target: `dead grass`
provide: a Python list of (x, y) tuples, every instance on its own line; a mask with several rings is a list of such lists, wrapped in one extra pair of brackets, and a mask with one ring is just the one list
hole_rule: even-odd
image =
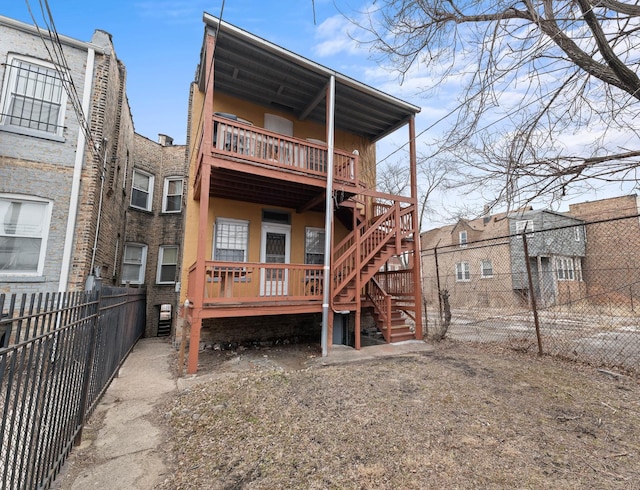
[[(172, 472), (162, 489), (212, 488), (306, 489), (431, 488), (640, 488), (640, 389), (637, 378), (607, 376), (594, 369), (547, 358), (540, 359), (507, 351), (444, 342), (430, 355), (415, 355), (333, 366), (309, 365), (308, 347), (291, 362), (292, 353), (282, 352), (285, 363), (255, 364), (243, 370), (230, 353), (213, 353), (225, 362), (208, 362), (221, 376), (174, 395), (160, 409), (169, 438), (166, 449)], [(277, 358), (277, 352), (255, 354), (257, 359)]]

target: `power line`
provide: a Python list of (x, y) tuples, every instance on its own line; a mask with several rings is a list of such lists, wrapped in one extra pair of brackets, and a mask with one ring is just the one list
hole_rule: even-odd
[[(473, 94), (465, 99), (443, 116), (423, 130), (418, 133), (413, 139), (406, 142), (384, 157), (377, 162), (378, 164), (382, 163), (403, 149), (413, 141), (415, 141), (425, 133), (443, 121), (456, 113), (463, 107), (481, 95), (482, 91), (478, 90)], [(548, 92), (527, 103), (526, 105), (515, 108), (498, 119), (487, 124), (481, 128), (476, 129), (470, 132), (467, 136), (473, 136), (506, 119), (514, 115), (523, 109), (543, 100), (546, 97), (552, 92)], [(493, 84), (501, 79), (518, 67), (518, 64), (492, 80), (490, 84)], [(546, 49), (550, 44), (554, 43), (554, 39), (562, 33), (551, 36), (545, 36), (548, 38), (541, 45)], [(583, 12), (580, 17), (572, 19), (566, 27), (570, 27), (580, 21), (584, 14)], [(442, 150), (438, 150), (426, 158), (431, 158), (437, 155)], [(520, 67), (532, 60), (521, 60)], [(599, 5), (593, 5), (586, 13), (592, 10)], [(483, 13), (486, 14), (490, 10), (486, 9)], [(486, 87), (489, 84), (482, 84)]]
[(57, 32), (51, 11), (47, 0), (39, 0), (40, 9), (51, 45), (48, 44), (43, 33), (43, 29), (39, 26), (30, 4), (29, 0), (25, 0), (30, 15), (35, 27), (53, 65), (56, 72), (60, 78), (63, 87), (70, 101), (79, 124), (80, 129), (85, 135), (92, 153), (96, 157), (100, 157), (87, 120), (83, 110), (81, 101), (71, 74), (71, 70), (67, 61), (61, 41)]

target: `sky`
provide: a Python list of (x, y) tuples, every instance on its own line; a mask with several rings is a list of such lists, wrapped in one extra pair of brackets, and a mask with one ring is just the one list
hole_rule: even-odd
[[(100, 29), (111, 33), (117, 56), (127, 67), (127, 92), (136, 132), (153, 140), (161, 133), (173, 137), (175, 144), (185, 144), (189, 87), (194, 77), (204, 33), (202, 14), (206, 12), (217, 17), (221, 15), (222, 1), (186, 0), (47, 0), (58, 32), (81, 41), (90, 41), (94, 30)], [(418, 152), (447, 129), (449, 121), (446, 116), (457, 103), (456, 82), (425, 94), (425, 87), (433, 87), (433, 80), (428, 73), (415, 70), (401, 83), (398, 74), (378, 64), (367, 46), (358, 45), (350, 35), (354, 28), (343, 14), (356, 18), (365, 8), (366, 0), (225, 0), (222, 15), (223, 20), (281, 46), (423, 108), (416, 120)], [(38, 25), (44, 26), (40, 5), (45, 0), (0, 0), (0, 14), (31, 24), (30, 5)], [(378, 145), (378, 160), (383, 159), (407, 141), (408, 130), (403, 128)], [(455, 190), (436, 196), (435, 207), (450, 208), (452, 202), (469, 201), (470, 197), (455, 195)], [(608, 193), (590, 196), (579, 196), (575, 202), (623, 194), (619, 186)], [(483, 209), (481, 199), (476, 195), (478, 209)]]
[[(221, 12), (222, 1), (182, 0), (166, 1), (130, 0), (48, 0), (58, 33), (83, 41), (90, 41), (95, 28), (111, 33), (117, 56), (127, 67), (127, 91), (137, 133), (155, 140), (159, 132), (173, 137), (176, 144), (185, 143), (189, 86), (194, 77), (204, 32), (202, 17), (204, 11), (218, 17)], [(283, 0), (276, 2), (260, 0), (226, 0), (222, 15), (223, 19), (243, 29), (311, 59), (403, 98), (396, 76), (386, 73), (383, 88), (374, 64), (370, 62), (365, 48), (357, 49), (347, 34), (348, 23), (331, 0)], [(43, 26), (39, 0), (0, 0), (0, 14), (31, 24), (29, 4), (39, 25)]]

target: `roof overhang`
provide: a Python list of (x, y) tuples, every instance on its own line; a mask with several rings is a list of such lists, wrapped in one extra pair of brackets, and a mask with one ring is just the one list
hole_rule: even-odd
[[(205, 34), (216, 36), (214, 67), (214, 90), (270, 108), (287, 113), (300, 120), (309, 120), (324, 125), (326, 121), (325, 95), (330, 76), (335, 76), (336, 83), (335, 116), (335, 128), (365, 137), (371, 141), (377, 141), (407, 123), (411, 117), (420, 111), (419, 107), (401, 100), (283, 48), (208, 14), (204, 13), (203, 19), (206, 25)], [(202, 82), (207, 75), (200, 73), (199, 77)]]

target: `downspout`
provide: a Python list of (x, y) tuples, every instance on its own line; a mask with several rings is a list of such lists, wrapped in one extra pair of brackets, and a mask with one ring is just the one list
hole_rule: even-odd
[[(80, 185), (82, 168), (84, 163), (86, 139), (84, 132), (79, 128), (71, 191), (67, 223), (58, 291), (63, 292), (67, 290), (67, 284), (69, 276), (75, 232), (77, 212), (79, 204)], [(95, 50), (89, 47), (87, 57), (87, 64), (84, 83), (82, 105), (82, 109), (85, 116), (89, 113), (95, 56)], [(84, 124), (87, 121), (79, 121), (80, 125)]]
[(325, 236), (323, 282), (322, 325), (321, 341), (322, 351), (322, 356), (326, 357), (328, 353), (329, 310), (331, 289), (331, 278), (330, 274), (332, 234), (333, 214), (333, 177), (334, 155), (334, 127), (335, 105), (335, 75), (331, 75), (327, 92), (327, 180), (325, 197)]
[(102, 144), (103, 150), (103, 155), (102, 170), (100, 178), (101, 181), (100, 188), (98, 211), (94, 241), (92, 252), (92, 256), (89, 271), (89, 276), (95, 276), (94, 272), (95, 260), (99, 236), (101, 221), (101, 214), (103, 202), (104, 188), (104, 183), (106, 174), (107, 154), (107, 138), (103, 138)]

